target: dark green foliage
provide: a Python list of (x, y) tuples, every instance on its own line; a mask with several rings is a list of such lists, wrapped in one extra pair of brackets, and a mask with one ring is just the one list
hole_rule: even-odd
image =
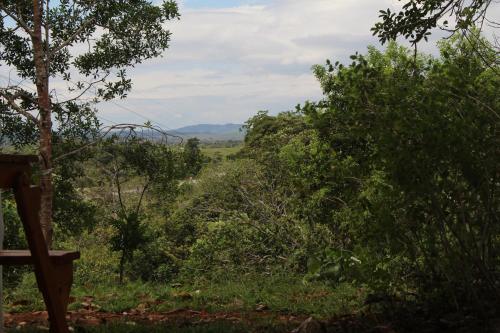
[[(51, 5), (48, 24), (51, 29), (51, 49), (53, 59), (51, 65), (52, 75), (60, 75), (69, 80), (68, 70), (73, 64), (79, 72), (89, 77), (102, 72), (109, 74), (110, 70), (116, 68), (121, 69), (135, 65), (149, 58), (159, 56), (163, 50), (167, 48), (171, 33), (161, 26), (167, 21), (179, 17), (177, 5), (174, 1), (165, 1), (160, 5), (152, 5), (150, 1), (108, 1), (86, 2), (63, 0)], [(20, 34), (10, 26), (7, 19), (2, 16), (0, 23), (0, 35), (3, 47), (0, 57), (0, 61), (16, 67), (18, 75), (24, 78), (34, 79), (34, 68), (32, 47), (29, 37)], [(28, 1), (3, 1), (2, 5), (8, 12), (17, 14), (31, 28), (32, 10), (32, 3)], [(130, 81), (119, 73), (119, 82), (108, 84), (99, 92), (99, 96), (108, 99), (121, 94), (130, 89)], [(75, 55), (70, 53), (68, 48), (78, 43), (86, 42), (91, 39), (95, 41), (86, 53)], [(96, 39), (95, 32), (99, 29), (103, 29)]]
[[(91, 158), (91, 154), (87, 150), (71, 158), (65, 158), (60, 160), (55, 169), (54, 178), (54, 209), (53, 216), (57, 234), (61, 237), (62, 242), (68, 237), (77, 236), (86, 231), (92, 231), (97, 222), (97, 205), (86, 199), (79, 187), (80, 185), (78, 181), (85, 176), (85, 168), (84, 164)], [(77, 143), (73, 140), (69, 140), (59, 146), (59, 148), (66, 147), (70, 152)]]
[(17, 212), (17, 208), (14, 200), (12, 196), (5, 192), (2, 195), (2, 205), (5, 228), (5, 238), (3, 246), (7, 249), (19, 249), (26, 248), (27, 246), (23, 227)]
[(303, 110), (318, 130), (321, 140), (329, 145), (338, 156), (339, 162), (347, 161), (354, 166), (350, 177), (357, 180), (347, 190), (350, 195), (342, 199), (348, 204), (333, 215), (332, 223), (340, 226), (347, 221), (350, 240), (347, 249), (359, 252), (368, 268), (367, 277), (378, 270), (387, 271), (375, 285), (389, 290), (396, 286), (386, 279), (402, 282), (401, 287), (418, 290), (420, 297), (436, 300), (442, 305), (473, 305), (480, 311), (482, 304), (498, 300), (498, 262), (500, 247), (498, 241), (498, 213), (500, 209), (498, 181), (500, 161), (498, 132), (500, 100), (497, 92), (500, 85), (499, 77), (475, 55), (471, 45), (463, 38), (441, 44), (441, 59), (415, 58), (406, 50), (391, 43), (384, 54), (372, 48), (367, 56), (355, 55), (351, 66), (331, 65), (315, 69), (327, 97), (322, 102), (306, 105)]
[(120, 276), (120, 282), (123, 282), (124, 268), (125, 263), (132, 261), (134, 252), (137, 249), (147, 241), (145, 234), (145, 226), (141, 224), (138, 214), (135, 212), (128, 213), (124, 212), (118, 212), (116, 217), (111, 220), (110, 224), (116, 229), (116, 233), (110, 239), (112, 250), (121, 252), (119, 272)]
[(282, 146), (287, 144), (298, 134), (304, 131), (308, 126), (301, 115), (297, 112), (284, 112), (274, 117), (269, 115), (267, 111), (260, 111), (257, 115), (251, 118), (245, 123), (244, 127), (247, 132), (245, 139), (245, 145), (238, 155), (253, 158), (272, 169), (271, 166), (277, 166), (277, 154)]
[[(71, 98), (59, 90), (57, 95), (51, 92), (51, 102), (57, 125), (53, 129), (55, 138), (54, 146), (76, 139), (76, 146), (92, 138), (88, 134), (89, 125), (96, 129), (98, 123), (95, 116), (94, 102), (120, 97), (125, 98), (132, 85), (131, 80), (127, 78), (126, 68), (136, 65), (147, 59), (159, 56), (168, 46), (171, 34), (164, 27), (165, 22), (179, 17), (177, 5), (174, 1), (164, 1), (156, 6), (149, 1), (103, 1), (87, 2), (64, 0), (50, 3), (49, 12), (44, 25), (50, 31), (50, 41), (43, 41), (50, 47), (44, 56), (50, 64), (49, 73), (50, 77), (58, 77), (69, 83), (67, 93)], [(33, 3), (29, 1), (2, 1), (0, 9), (0, 64), (6, 64), (14, 68), (19, 77), (36, 83), (31, 35), (25, 30), (33, 28)], [(38, 135), (37, 123), (20, 115), (5, 98), (0, 103), (0, 120), (1, 138), (17, 145), (35, 144)], [(22, 84), (2, 87), (2, 97), (8, 96), (26, 111), (32, 111), (37, 109), (36, 95), (34, 90)], [(79, 98), (92, 87), (96, 87), (95, 101)], [(77, 44), (89, 44), (86, 52), (73, 52)], [(15, 28), (15, 21), (10, 15), (27, 25)], [(115, 79), (110, 78), (112, 70), (117, 72)]]
[[(221, 300), (247, 310), (264, 300), (275, 310), (296, 313), (293, 297), (278, 306), (259, 287), (271, 285), (269, 295), (287, 284), (274, 285), (272, 278), (290, 276), (302, 281), (300, 289), (319, 284), (340, 290), (347, 285), (358, 293), (357, 301), (369, 292), (368, 303), (384, 303), (386, 312), (405, 304), (440, 318), (444, 312), (454, 311), (474, 318), (494, 316), (500, 296), (500, 195), (500, 79), (495, 61), (498, 55), (478, 34), (454, 37), (441, 43), (439, 58), (417, 54), (390, 41), (383, 52), (370, 46), (366, 55), (351, 55), (352, 64), (328, 63), (313, 68), (325, 94), (323, 99), (274, 116), (262, 111), (247, 121), (244, 146), (225, 160), (214, 154), (217, 162), (204, 165), (198, 139), (191, 139), (180, 149), (129, 137), (110, 136), (88, 155), (83, 153), (59, 164), (56, 173), (58, 196), (56, 215), (60, 231), (84, 248), (92, 249), (94, 255), (85, 255), (77, 266), (77, 281), (107, 282), (97, 271), (112, 275), (119, 269), (121, 278), (154, 282), (165, 289), (167, 284), (189, 290), (188, 299), (208, 307)], [(376, 30), (385, 41), (394, 38), (399, 25), (410, 21), (406, 36), (418, 43), (436, 23), (432, 17), (444, 2), (426, 1), (404, 8), (409, 12), (400, 17), (385, 13), (391, 23)], [(86, 117), (74, 119), (67, 114), (63, 137), (73, 138), (68, 142), (55, 140), (69, 152), (81, 138), (93, 136), (92, 111)], [(223, 295), (203, 294), (211, 286), (250, 276), (254, 282)], [(128, 295), (123, 304), (107, 303), (108, 308), (121, 310), (139, 303), (137, 297)], [(13, 229), (8, 231), (9, 242), (20, 242)], [(243, 295), (252, 305), (240, 305), (238, 296)], [(103, 259), (94, 254), (99, 250), (107, 255)], [(112, 49), (111, 44), (103, 44), (103, 49)]]
[(13, 112), (9, 112), (7, 105), (0, 101), (0, 146), (11, 145), (18, 148), (33, 144), (38, 139), (38, 130), (31, 124), (24, 121), (23, 117)]
[(171, 252), (182, 264), (183, 276), (215, 278), (228, 272), (267, 272), (286, 269), (292, 272), (306, 272), (307, 251), (315, 251), (328, 245), (331, 238), (328, 230), (320, 226), (313, 228), (294, 216), (290, 203), (277, 180), (271, 177), (275, 174), (253, 160), (240, 159), (206, 167), (192, 185), (180, 196), (166, 225), (166, 237), (171, 243)]
[(101, 198), (103, 204), (111, 210), (110, 222), (117, 232), (110, 238), (112, 250), (121, 252), (120, 267), (120, 281), (123, 281), (125, 265), (133, 260), (134, 252), (147, 243), (146, 233), (147, 229), (143, 222), (146, 216), (143, 210), (147, 195), (154, 193), (164, 197), (173, 196), (176, 192), (176, 181), (181, 170), (179, 166), (179, 159), (171, 149), (163, 144), (144, 141), (134, 136), (128, 138), (124, 141), (113, 135), (99, 146), (98, 155), (95, 160), (99, 169), (107, 179), (109, 193)]
[[(439, 305), (441, 311), (473, 308), (480, 313), (499, 299), (498, 285), (499, 273), (498, 213), (500, 209), (498, 187), (500, 138), (498, 134), (500, 102), (498, 68), (493, 68), (478, 53), (494, 60), (495, 55), (485, 41), (474, 43), (481, 38), (474, 35), (472, 39), (456, 37), (440, 44), (441, 58), (416, 57), (408, 50), (391, 42), (384, 53), (370, 47), (367, 55), (354, 54), (350, 66), (327, 62), (326, 67), (315, 66), (315, 72), (324, 90), (325, 98), (317, 103), (307, 102), (299, 111), (271, 116), (262, 111), (247, 123), (248, 134), (240, 155), (254, 159), (262, 168), (262, 183), (273, 187), (272, 198), (280, 198), (280, 206), (288, 213), (287, 229), (298, 222), (302, 226), (300, 237), (316, 239), (321, 232), (326, 239), (319, 248), (310, 240), (299, 245), (307, 259), (308, 279), (324, 279), (334, 282), (367, 283), (372, 289), (402, 296), (418, 294), (417, 300)], [(244, 245), (248, 236), (241, 222), (224, 220), (202, 237), (209, 237), (196, 245), (193, 253), (210, 253), (209, 260), (235, 262), (227, 251)], [(272, 202), (263, 189), (256, 189), (264, 203)], [(214, 190), (207, 200), (225, 192)], [(237, 238), (239, 242), (224, 246), (225, 242)], [(227, 205), (231, 200), (216, 205)]]
[(203, 156), (201, 152), (200, 145), (200, 140), (196, 138), (189, 138), (183, 148), (183, 155), (185, 172), (187, 176), (195, 176), (200, 170), (202, 166), (203, 160)]
[(134, 253), (129, 265), (129, 275), (132, 279), (136, 279), (142, 281), (149, 281), (162, 284), (171, 283), (177, 276), (182, 262), (171, 253), (172, 248), (169, 240), (161, 229), (146, 230), (146, 241)]
[[(409, 0), (404, 3), (401, 11), (392, 13), (390, 9), (380, 11), (381, 22), (376, 23), (372, 30), (374, 35), (377, 35), (382, 43), (395, 39), (400, 35), (409, 40), (414, 44), (418, 43), (422, 39), (427, 40), (433, 28), (436, 28), (442, 19), (441, 25), (446, 29), (457, 30), (468, 30), (474, 27), (477, 21), (482, 26), (481, 20), (485, 19), (486, 12), (492, 3), (492, 0), (475, 0), (471, 1), (457, 0)], [(447, 21), (451, 19), (456, 20), (452, 24)]]
[[(3, 192), (2, 195), (2, 202), (1, 204), (3, 212), (4, 224), (4, 238), (3, 249), (23, 249), (27, 248), (27, 244), (23, 227), (17, 212), (17, 208), (15, 202), (11, 193)], [(30, 271), (30, 267), (14, 266), (3, 266), (3, 282), (8, 287), (16, 286), (17, 284), (24, 273)]]

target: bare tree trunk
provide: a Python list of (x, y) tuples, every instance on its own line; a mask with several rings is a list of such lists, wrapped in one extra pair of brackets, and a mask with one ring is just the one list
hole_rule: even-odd
[(34, 34), (32, 38), (34, 53), (34, 59), (36, 74), (36, 81), (40, 119), (39, 127), (40, 131), (40, 139), (39, 143), (41, 176), (40, 180), (41, 192), (40, 222), (47, 246), (50, 248), (52, 241), (52, 217), (53, 195), (52, 172), (52, 133), (51, 106), (49, 94), (49, 79), (46, 58), (47, 50), (44, 50), (44, 43), (42, 37), (42, 29), (43, 1), (37, 0), (33, 0), (34, 26)]

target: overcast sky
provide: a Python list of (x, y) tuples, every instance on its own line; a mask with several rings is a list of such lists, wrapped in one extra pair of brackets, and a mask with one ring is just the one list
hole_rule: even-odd
[[(377, 20), (380, 9), (397, 8), (400, 3), (395, 0), (180, 0), (181, 20), (166, 24), (173, 34), (170, 48), (165, 52), (164, 57), (150, 60), (129, 71), (134, 87), (127, 99), (98, 105), (100, 118), (104, 123), (115, 122), (142, 122), (149, 118), (167, 129), (200, 123), (242, 123), (259, 110), (268, 110), (272, 113), (293, 109), (297, 104), (309, 100), (316, 100), (321, 97), (320, 87), (311, 73), (311, 65), (324, 63), (326, 59), (347, 61), (349, 55), (357, 51), (364, 52), (369, 44), (379, 46), (378, 40), (371, 35), (370, 29)], [(435, 53), (434, 42), (420, 47), (426, 51)]]
[[(319, 86), (311, 72), (311, 66), (318, 63), (324, 63), (326, 59), (346, 60), (354, 51), (364, 51), (369, 44), (378, 45), (377, 39), (371, 36), (370, 30), (378, 15), (378, 10), (396, 5), (397, 1), (387, 0), (184, 0), (180, 2), (181, 21), (171, 22), (167, 25), (173, 34), (170, 47), (165, 53), (163, 58), (151, 60), (130, 71), (135, 86), (128, 98), (117, 103), (167, 127), (172, 128), (199, 123), (242, 123), (259, 110), (269, 110), (273, 113), (293, 109), (296, 104), (318, 99), (321, 95)], [(113, 104), (106, 103), (99, 106), (102, 118), (118, 122), (128, 121), (137, 122), (145, 119)]]

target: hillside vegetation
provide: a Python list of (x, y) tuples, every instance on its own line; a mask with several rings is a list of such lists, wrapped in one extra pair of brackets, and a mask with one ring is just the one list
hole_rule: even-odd
[[(482, 47), (481, 57), (498, 57), (486, 44), (472, 46), (466, 38), (454, 37), (440, 44), (440, 56), (414, 55), (413, 51), (391, 42), (383, 52), (370, 46), (366, 54), (353, 55), (350, 65), (331, 62), (313, 67), (325, 95), (318, 101), (304, 103), (295, 110), (272, 115), (262, 110), (245, 123), (245, 141), (240, 147), (203, 147), (198, 139), (188, 139), (180, 149), (135, 137), (111, 137), (69, 158), (61, 160), (55, 171), (55, 247), (81, 250), (82, 258), (76, 262), (72, 311), (84, 308), (104, 312), (156, 312), (184, 309), (212, 312), (270, 313), (288, 318), (284, 330), (310, 316), (324, 321), (326, 328), (343, 315), (368, 325), (357, 325), (358, 331), (369, 331), (379, 324), (397, 331), (431, 332), (487, 329), (499, 317), (500, 281), (500, 84), (499, 67), (486, 65), (474, 48)], [(42, 306), (31, 272), (8, 268), (5, 275), (9, 288), (5, 296), (10, 311), (40, 310)], [(11, 196), (3, 197), (7, 222), (6, 247), (21, 248), (26, 246)]]

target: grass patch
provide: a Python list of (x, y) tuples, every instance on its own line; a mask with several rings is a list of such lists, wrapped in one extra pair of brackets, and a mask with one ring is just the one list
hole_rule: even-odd
[(218, 157), (222, 159), (226, 159), (227, 156), (237, 153), (241, 148), (241, 146), (236, 146), (234, 147), (203, 147), (201, 148), (202, 154), (212, 159), (216, 158)]
[[(244, 276), (239, 279), (229, 279), (225, 281), (198, 281), (188, 285), (173, 285), (155, 284), (140, 282), (129, 282), (125, 284), (110, 283), (105, 285), (83, 286), (74, 286), (72, 294), (74, 301), (69, 305), (69, 310), (77, 310), (90, 307), (95, 310), (107, 312), (122, 312), (137, 310), (150, 312), (164, 312), (182, 308), (210, 312), (249, 312), (257, 310), (263, 310), (281, 314), (300, 315), (311, 315), (321, 318), (327, 318), (333, 315), (346, 314), (361, 308), (364, 295), (363, 291), (347, 285), (342, 285), (334, 289), (325, 284), (318, 282), (305, 285), (299, 277), (278, 275), (270, 276), (256, 275), (254, 276)], [(34, 278), (26, 278), (20, 286), (10, 293), (6, 290), (6, 311), (13, 312), (39, 311), (44, 309), (43, 302), (34, 282)]]

